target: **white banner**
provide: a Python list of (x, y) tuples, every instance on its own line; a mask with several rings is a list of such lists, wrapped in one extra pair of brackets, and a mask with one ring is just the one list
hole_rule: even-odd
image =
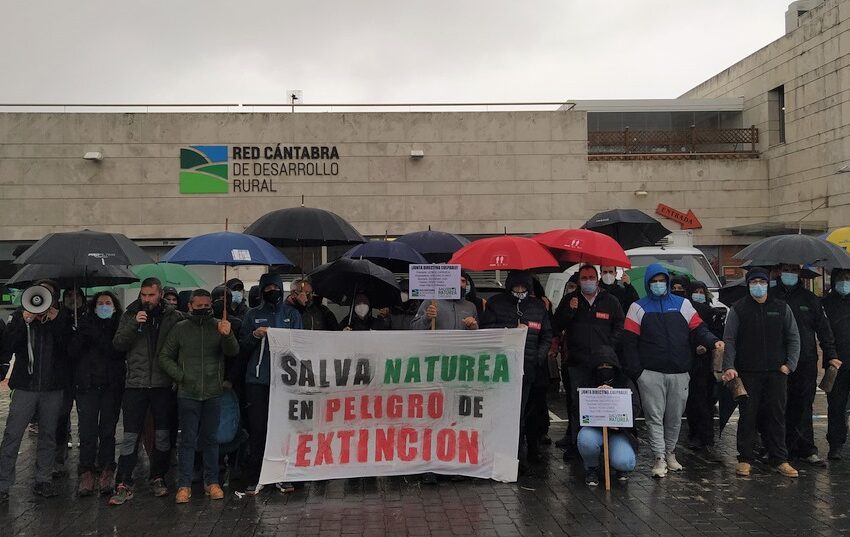
[(579, 410), (581, 426), (601, 427), (633, 427), (632, 393), (630, 389), (590, 388), (579, 388)]
[(271, 378), (268, 433), (260, 480), (262, 484), (286, 481), (292, 482), (370, 476), (402, 475), (429, 472), (470, 476), (508, 482), (516, 480), (525, 328), (465, 331), (359, 331), (333, 332), (269, 329), (268, 338), (271, 355)]
[(411, 299), (422, 300), (438, 300), (442, 299), (449, 300), (456, 300), (461, 298), (460, 291), (461, 265), (457, 264), (429, 264), (425, 265), (409, 265), (409, 295)]

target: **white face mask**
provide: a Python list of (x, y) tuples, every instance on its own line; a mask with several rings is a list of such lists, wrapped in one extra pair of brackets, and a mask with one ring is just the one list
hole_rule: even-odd
[(615, 275), (610, 273), (606, 273), (602, 275), (601, 279), (604, 284), (608, 285), (612, 285), (615, 281)]
[(355, 314), (364, 319), (369, 313), (371, 309), (368, 304), (359, 304), (354, 307)]
[(409, 299), (409, 294), (406, 292), (401, 292), (401, 300), (403, 303), (408, 301)]

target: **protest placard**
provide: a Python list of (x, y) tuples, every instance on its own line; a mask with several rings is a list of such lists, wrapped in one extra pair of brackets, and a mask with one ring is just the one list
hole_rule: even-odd
[(579, 413), (581, 426), (604, 427), (633, 427), (632, 393), (630, 389), (615, 389), (579, 388)]
[(427, 265), (409, 265), (409, 295), (411, 299), (422, 300), (434, 300), (449, 299), (456, 300), (461, 298), (460, 288), (461, 266), (456, 264), (431, 264)]

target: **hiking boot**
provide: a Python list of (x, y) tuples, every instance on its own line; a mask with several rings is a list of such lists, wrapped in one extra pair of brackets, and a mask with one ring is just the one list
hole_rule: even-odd
[(630, 472), (621, 471), (617, 471), (615, 475), (616, 475), (616, 480), (620, 482), (627, 482), (630, 478)]
[(164, 482), (163, 478), (156, 478), (151, 483), (151, 487), (154, 497), (164, 497), (168, 495), (168, 489)]
[(651, 471), (652, 478), (662, 478), (666, 477), (668, 470), (667, 462), (664, 457), (657, 457)]
[(792, 467), (789, 463), (785, 462), (776, 467), (775, 470), (783, 476), (793, 478), (797, 478), (799, 475), (798, 471)]
[(78, 495), (82, 497), (89, 496), (94, 492), (95, 483), (95, 479), (93, 473), (88, 471), (80, 475), (79, 480), (78, 491)]
[(682, 465), (677, 461), (675, 453), (668, 453), (666, 456), (666, 461), (667, 469), (671, 471), (678, 472), (684, 469)]
[(220, 500), (224, 498), (224, 492), (219, 484), (212, 484), (205, 487), (205, 491), (206, 495), (210, 497), (211, 500)]
[(585, 483), (588, 486), (594, 486), (592, 487), (598, 486), (599, 480), (597, 468), (590, 468), (586, 470)]
[(744, 462), (739, 462), (736, 466), (735, 472), (737, 476), (746, 477), (750, 476), (751, 470), (751, 464)]
[(98, 481), (98, 485), (99, 493), (102, 495), (112, 494), (114, 490), (114, 474), (113, 470), (109, 468), (106, 468), (101, 471)]
[(437, 485), (438, 483), (436, 474), (432, 473), (433, 472), (429, 472), (422, 475), (421, 482), (424, 485)]
[(295, 491), (295, 487), (293, 483), (287, 482), (279, 482), (275, 484), (275, 485), (278, 490), (282, 493), (291, 493)]
[(259, 494), (263, 488), (263, 485), (257, 484), (256, 485), (252, 485), (248, 486), (245, 490), (245, 494), (248, 496), (255, 496)]
[(179, 504), (183, 504), (188, 503), (191, 497), (191, 487), (179, 487), (177, 493), (175, 497), (175, 503)]
[(822, 459), (816, 454), (812, 454), (802, 459), (805, 462), (813, 466), (822, 467), (826, 467), (826, 462)]
[(114, 494), (110, 498), (108, 502), (109, 505), (121, 505), (133, 498), (133, 491), (130, 487), (123, 483), (120, 483), (116, 488)]
[(33, 493), (41, 496), (45, 498), (49, 498), (57, 496), (58, 494), (54, 485), (52, 482), (37, 482), (33, 488)]

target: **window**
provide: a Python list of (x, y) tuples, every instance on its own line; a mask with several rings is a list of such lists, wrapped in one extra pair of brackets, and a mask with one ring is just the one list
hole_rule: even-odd
[(784, 84), (772, 90), (768, 94), (768, 120), (769, 142), (771, 146), (785, 143), (785, 103)]

